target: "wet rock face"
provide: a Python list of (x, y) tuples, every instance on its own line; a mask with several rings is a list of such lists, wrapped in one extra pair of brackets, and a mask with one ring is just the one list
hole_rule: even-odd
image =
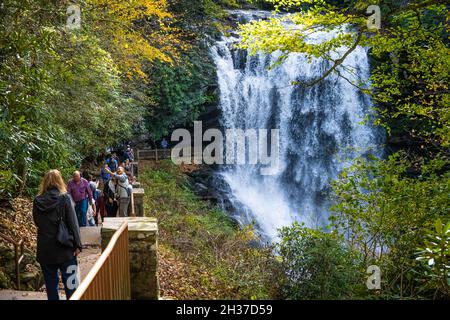
[(194, 192), (200, 196), (203, 197), (207, 197), (208, 195), (208, 187), (205, 185), (201, 183), (195, 183), (193, 187)]
[(233, 196), (232, 191), (229, 185), (218, 171), (212, 166), (203, 165), (198, 169), (187, 174), (189, 177), (189, 181), (190, 187), (199, 198), (217, 205), (221, 209), (228, 214), (234, 223), (239, 224), (238, 216), (238, 212), (236, 212), (236, 207), (231, 200)]
[(214, 182), (217, 177), (217, 175), (212, 166), (202, 165), (198, 169), (187, 174), (189, 177), (189, 183), (191, 188), (196, 195), (205, 200), (209, 200), (213, 202), (213, 203), (217, 203), (218, 191)]

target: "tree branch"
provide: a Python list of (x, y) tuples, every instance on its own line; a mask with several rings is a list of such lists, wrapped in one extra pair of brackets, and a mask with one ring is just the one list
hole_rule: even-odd
[(349, 55), (356, 49), (360, 41), (362, 36), (362, 32), (360, 30), (357, 34), (357, 35), (356, 39), (353, 45), (345, 52), (343, 56), (336, 60), (333, 60), (334, 63), (332, 67), (326, 71), (323, 75), (311, 81), (307, 82), (301, 82), (297, 84), (302, 85), (306, 87), (310, 87), (315, 85), (323, 80), (329, 76), (332, 72), (336, 71), (337, 67), (342, 64), (347, 57)]

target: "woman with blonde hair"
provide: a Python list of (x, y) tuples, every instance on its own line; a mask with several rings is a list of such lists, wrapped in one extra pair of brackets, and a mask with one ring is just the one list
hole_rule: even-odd
[[(33, 218), (37, 228), (37, 260), (40, 264), (43, 271), (48, 300), (59, 300), (58, 288), (59, 282), (58, 270), (61, 274), (67, 299), (72, 295), (78, 285), (77, 266), (78, 268), (77, 257), (82, 248), (80, 237), (80, 232), (75, 211), (72, 205), (70, 197), (67, 194), (66, 186), (59, 170), (50, 170), (44, 176), (41, 182), (38, 193), (33, 203)], [(62, 243), (59, 236), (61, 222), (66, 225), (70, 240)]]

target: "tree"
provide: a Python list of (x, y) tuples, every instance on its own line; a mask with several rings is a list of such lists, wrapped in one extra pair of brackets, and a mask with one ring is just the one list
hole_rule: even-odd
[(1, 18), (0, 41), (0, 132), (2, 153), (0, 157), (0, 199), (35, 187), (43, 173), (50, 168), (60, 168), (66, 175), (78, 166), (82, 158), (103, 152), (108, 146), (130, 138), (145, 114), (145, 105), (149, 102), (140, 84), (146, 79), (145, 68), (156, 60), (168, 63), (175, 60), (182, 47), (177, 39), (178, 31), (170, 27), (171, 17), (164, 0), (116, 1), (87, 0), (79, 3), (81, 10), (81, 23), (79, 28), (73, 29), (66, 26), (68, 1), (51, 2), (44, 0), (8, 0), (3, 2), (0, 11)]
[(110, 52), (122, 72), (129, 78), (136, 76), (143, 78), (147, 77), (143, 67), (145, 62), (152, 62), (157, 60), (171, 63), (178, 54), (178, 49), (187, 48), (179, 40), (179, 35), (177, 30), (171, 26), (173, 16), (167, 9), (167, 0), (139, 0), (135, 1), (105, 0), (85, 0), (87, 26), (98, 38), (102, 39), (102, 47)]
[[(254, 53), (259, 50), (266, 52), (281, 50), (284, 54), (280, 59), (284, 59), (289, 52), (303, 52), (310, 58), (321, 58), (331, 62), (331, 67), (319, 77), (307, 83), (295, 83), (299, 86), (313, 86), (332, 73), (339, 75), (362, 89), (364, 93), (369, 94), (375, 102), (380, 115), (379, 122), (389, 130), (393, 119), (401, 119), (409, 123), (404, 126), (408, 133), (426, 148), (436, 152), (436, 148), (448, 155), (448, 148), (450, 141), (449, 121), (450, 117), (449, 105), (450, 93), (448, 86), (450, 65), (448, 42), (449, 25), (446, 23), (449, 1), (435, 1), (429, 0), (397, 2), (388, 0), (382, 1), (367, 1), (355, 0), (337, 4), (333, 1), (317, 0), (268, 0), (276, 5), (277, 10), (295, 8), (296, 12), (287, 15), (245, 25), (241, 27), (242, 47)], [(378, 62), (374, 64), (370, 81), (372, 90), (359, 79), (349, 79), (344, 75), (345, 61), (348, 56), (358, 45), (370, 47), (373, 58)], [(379, 30), (368, 29), (368, 15), (366, 11), (370, 4), (377, 4), (381, 9), (381, 26)], [(318, 43), (310, 41), (311, 36), (320, 32), (335, 31), (335, 36)], [(348, 49), (342, 54), (337, 54), (338, 49), (343, 46)], [(284, 22), (290, 22), (292, 26), (286, 27)]]

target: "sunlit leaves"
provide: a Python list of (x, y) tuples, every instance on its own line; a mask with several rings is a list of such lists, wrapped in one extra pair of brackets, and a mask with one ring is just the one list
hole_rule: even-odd
[[(89, 7), (93, 2), (82, 2), (81, 29), (71, 30), (65, 28), (66, 9), (63, 2), (58, 7), (46, 1), (21, 1), (20, 6), (15, 0), (5, 1), (2, 12), (0, 36), (1, 49), (0, 74), (0, 129), (2, 154), (0, 158), (0, 171), (11, 172), (12, 179), (0, 196), (24, 191), (25, 187), (34, 188), (45, 170), (56, 167), (66, 173), (78, 165), (81, 158), (103, 152), (107, 146), (128, 138), (138, 126), (144, 109), (137, 104), (134, 83), (126, 80), (129, 72), (130, 77), (143, 76), (142, 65), (152, 59), (163, 59), (162, 52), (170, 54), (167, 41), (171, 39), (155, 41), (155, 36), (165, 37), (167, 29), (160, 27), (149, 37), (145, 37), (144, 27), (137, 25), (136, 19), (146, 19), (147, 15), (160, 19), (168, 19), (169, 15), (164, 8), (164, 1), (144, 1), (146, 6), (135, 8), (143, 2), (129, 2), (136, 10), (124, 10), (128, 14), (123, 16), (116, 10), (110, 13), (98, 8)], [(116, 37), (126, 33), (121, 42), (113, 46), (114, 40), (107, 31), (115, 32)], [(109, 23), (97, 21), (93, 17), (113, 20), (114, 28), (108, 29)], [(126, 47), (128, 51), (120, 50)]]
[[(415, 1), (402, 5), (387, 1), (352, 1), (336, 4), (332, 1), (267, 0), (276, 5), (276, 9), (296, 9), (288, 15), (275, 16), (268, 20), (257, 21), (241, 26), (242, 43), (241, 47), (249, 50), (251, 54), (261, 51), (270, 53), (280, 49), (285, 54), (291, 52), (299, 52), (315, 58), (319, 57), (332, 61), (340, 56), (335, 53), (342, 47), (351, 47), (356, 40), (355, 31), (362, 32), (357, 44), (370, 48), (370, 54), (379, 62), (374, 64), (370, 81), (361, 87), (366, 87), (369, 83), (374, 90), (363, 92), (369, 94), (377, 104), (381, 117), (386, 121), (381, 121), (390, 131), (391, 119), (398, 118), (417, 123), (416, 127), (423, 127), (414, 134), (410, 133), (415, 139), (446, 148), (450, 145), (449, 122), (449, 104), (450, 94), (449, 89), (450, 51), (447, 39), (449, 31), (445, 19), (448, 14), (446, 6), (432, 1)], [(382, 18), (382, 29), (377, 31), (367, 30), (367, 20), (366, 9), (371, 3), (381, 6)], [(335, 35), (318, 43), (309, 40), (315, 33), (334, 29)]]
[(167, 4), (165, 0), (136, 0), (132, 1), (108, 0), (86, 0), (86, 6), (88, 7), (86, 21), (92, 29), (103, 41), (102, 45), (111, 53), (123, 73), (129, 78), (135, 77), (146, 78), (143, 68), (143, 63), (158, 60), (171, 63), (178, 54), (178, 50), (186, 48), (179, 40), (179, 31), (170, 25), (173, 16), (167, 9)]

